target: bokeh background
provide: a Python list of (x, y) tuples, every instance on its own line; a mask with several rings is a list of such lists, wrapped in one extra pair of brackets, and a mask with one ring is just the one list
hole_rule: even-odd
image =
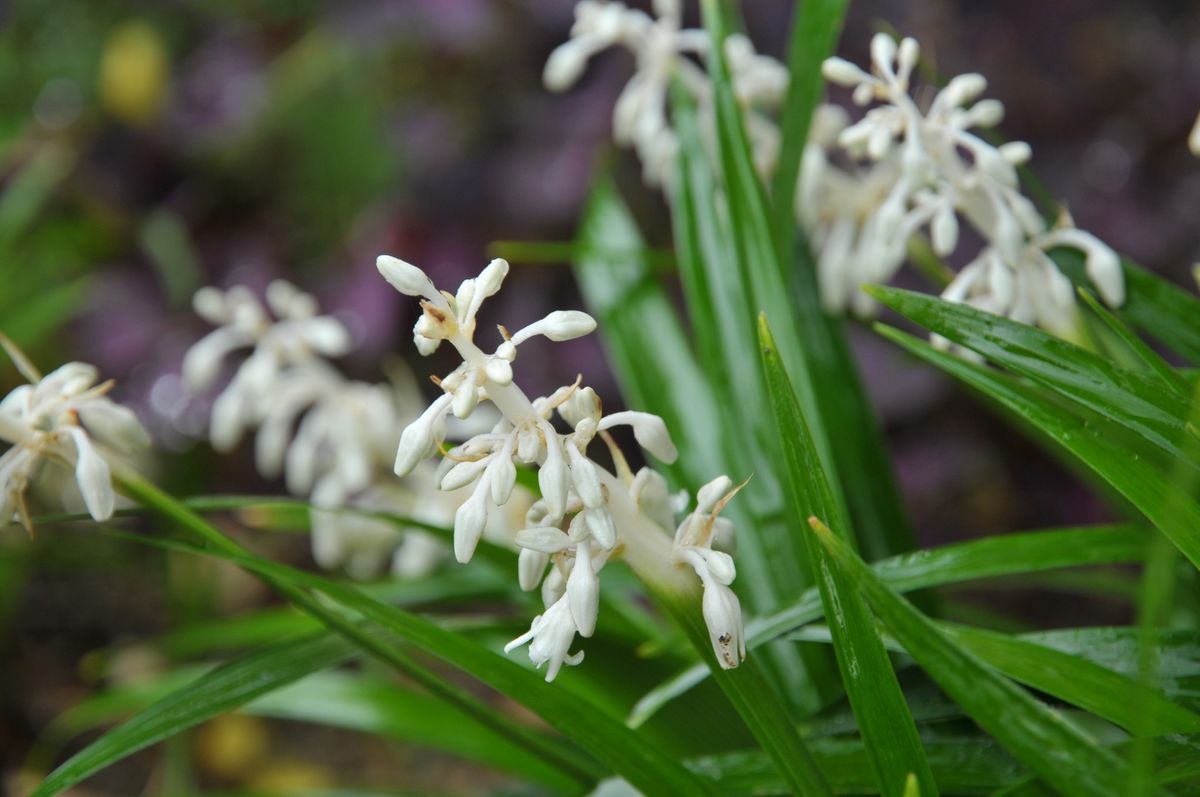
[[(0, 327), (44, 366), (82, 358), (118, 380), (117, 397), (137, 410), (163, 453), (147, 466), (177, 494), (282, 492), (255, 475), (247, 452), (218, 458), (202, 442), (206, 402), (186, 396), (178, 380), (181, 354), (205, 331), (189, 309), (196, 288), (291, 279), (349, 324), (358, 346), (344, 365), (354, 375), (377, 380), (387, 359), (408, 356), (412, 309), (376, 276), (374, 256), (387, 251), (420, 264), (445, 285), (474, 274), (494, 253), (508, 255), (515, 269), (494, 313), (512, 326), (579, 303), (567, 260), (578, 214), (597, 165), (611, 169), (655, 247), (670, 250), (663, 200), (640, 186), (638, 165), (607, 143), (612, 103), (631, 69), (628, 54), (603, 55), (575, 91), (553, 96), (540, 86), (541, 63), (570, 27), (572, 2), (552, 0), (447, 0), (76, 2), (9, 1), (0, 8)], [(1082, 226), (1135, 260), (1183, 282), (1200, 253), (1200, 167), (1183, 145), (1200, 103), (1200, 11), (1190, 2), (901, 2), (853, 2), (840, 52), (862, 63), (871, 31), (887, 28), (918, 37), (939, 72), (982, 71), (1009, 111), (1002, 132), (1033, 144), (1034, 168)], [(227, 571), (178, 561), (78, 530), (52, 529), (32, 540), (13, 527), (0, 530), (0, 768), (10, 793), (20, 793), (20, 767), (49, 753), (39, 742), (51, 720), (98, 684), (157, 667), (154, 657), (132, 646), (115, 661), (94, 651), (158, 635), (180, 623), (228, 615), (270, 600), (255, 584)], [(1039, 526), (1100, 521), (1112, 516), (1085, 485), (932, 372), (905, 362), (864, 330), (854, 335), (864, 374), (886, 424), (900, 478), (922, 545)], [(436, 784), (470, 792), (502, 784), (496, 776), (423, 751), (295, 724), (229, 718), (92, 780), (78, 794), (186, 793), (190, 782), (262, 789), (343, 783), (419, 789)], [(1061, 618), (1127, 621), (1118, 571), (1007, 595), (993, 589), (979, 599), (976, 620), (1053, 626)], [(619, 403), (598, 342), (585, 340), (520, 365), (535, 392), (585, 374), (611, 404)], [(791, 3), (751, 0), (743, 4), (747, 28), (761, 51), (782, 56)], [(277, 554), (306, 564), (306, 545), (284, 539)], [(19, 377), (4, 363), (0, 388), (12, 389)]]

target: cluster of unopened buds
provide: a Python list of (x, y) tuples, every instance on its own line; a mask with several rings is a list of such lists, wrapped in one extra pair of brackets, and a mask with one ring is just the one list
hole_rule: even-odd
[[(80, 500), (94, 520), (102, 521), (112, 517), (116, 499), (112, 476), (113, 465), (149, 446), (149, 437), (134, 413), (106, 397), (114, 385), (111, 380), (97, 384), (99, 374), (94, 366), (78, 362), (70, 362), (43, 376), (9, 339), (0, 336), (0, 342), (28, 383), (15, 388), (0, 403), (0, 440), (11, 445), (0, 458), (0, 527), (17, 519), (32, 534), (33, 523), (27, 497), (28, 491), (44, 483), (47, 494), (58, 493), (59, 504), (71, 510), (73, 502)], [(74, 471), (74, 488), (61, 480), (65, 467)]]
[(350, 381), (329, 361), (350, 351), (351, 335), (336, 317), (320, 314), (314, 297), (279, 279), (268, 286), (263, 300), (243, 285), (224, 291), (204, 287), (194, 297), (195, 311), (216, 328), (190, 348), (183, 362), (184, 383), (192, 392), (206, 390), (218, 381), (224, 361), (238, 351), (249, 351), (213, 403), (210, 426), (211, 444), (221, 452), (233, 449), (248, 430), (256, 429), (255, 452), (258, 471), (268, 479), (283, 475), (289, 492), (312, 499), (313, 556), (323, 568), (343, 567), (356, 578), (374, 577), (389, 560), (396, 574), (414, 575), (426, 572), (442, 558), (442, 544), (420, 532), (400, 534), (396, 525), (367, 513), (378, 511), (420, 515), (422, 520), (434, 523), (447, 520), (453, 510), (447, 501), (415, 501), (412, 493), (423, 492), (433, 474), (424, 469), (413, 477), (410, 493), (384, 478), (400, 428), (399, 416), (420, 399), (400, 392), (396, 386)]
[[(683, 28), (681, 0), (654, 0), (655, 17), (621, 3), (604, 0), (583, 0), (575, 6), (575, 20), (569, 40), (554, 50), (544, 67), (544, 84), (553, 91), (566, 90), (580, 78), (590, 58), (609, 47), (625, 47), (636, 56), (636, 71), (619, 96), (613, 110), (613, 138), (620, 145), (633, 147), (642, 162), (645, 181), (652, 186), (669, 184), (675, 170), (678, 137), (668, 119), (668, 98), (671, 81), (678, 81), (700, 109), (707, 137), (712, 138), (711, 84), (698, 60), (711, 51), (711, 39), (706, 30)], [(772, 172), (779, 152), (779, 128), (768, 114), (779, 109), (788, 84), (788, 71), (777, 60), (759, 55), (746, 35), (734, 34), (726, 38), (724, 49), (734, 91), (742, 106), (756, 164), (763, 175)]]
[[(834, 309), (858, 293), (859, 283), (887, 281), (906, 258), (911, 238), (928, 227), (934, 253), (947, 257), (959, 247), (959, 218), (965, 219), (985, 241), (985, 246), (944, 290), (943, 297), (1069, 336), (1076, 330), (1076, 307), (1073, 285), (1046, 253), (1056, 247), (1072, 247), (1084, 253), (1086, 271), (1104, 300), (1114, 306), (1124, 301), (1123, 275), (1117, 254), (1095, 237), (1074, 227), (1065, 214), (1051, 230), (1031, 201), (1021, 194), (1016, 168), (1029, 160), (1032, 150), (1022, 141), (993, 146), (974, 131), (994, 127), (1003, 119), (1004, 106), (994, 99), (980, 99), (988, 84), (982, 74), (964, 74), (951, 79), (924, 109), (910, 96), (910, 81), (919, 56), (918, 42), (908, 37), (897, 43), (889, 34), (878, 34), (872, 39), (870, 73), (839, 57), (826, 60), (823, 71), (829, 81), (851, 88), (856, 105), (875, 104), (859, 122), (812, 139), (799, 194), (810, 235), (819, 248), (819, 274), (826, 303)], [(864, 178), (839, 168), (823, 150), (831, 137), (849, 160), (864, 165)]]
[[(704, 611), (719, 660), (726, 667), (736, 666), (742, 654), (740, 608), (728, 585), (734, 574), (729, 556), (714, 568), (706, 563), (712, 535), (682, 534), (686, 541), (676, 556), (669, 537), (674, 514), (664, 479), (648, 467), (633, 475), (608, 430), (628, 425), (638, 443), (653, 456), (669, 464), (678, 454), (662, 419), (647, 413), (627, 411), (604, 415), (599, 397), (578, 379), (546, 396), (530, 399), (512, 379), (517, 347), (535, 335), (562, 342), (590, 333), (596, 325), (591, 317), (579, 311), (557, 311), (513, 333), (499, 326), (500, 342), (491, 354), (475, 344), (476, 317), (483, 300), (498, 292), (509, 268), (505, 260), (493, 260), (476, 278), (464, 281), (455, 294), (438, 291), (424, 271), (395, 257), (381, 256), (377, 264), (382, 275), (401, 293), (419, 298), (422, 312), (413, 329), (416, 347), (428, 355), (445, 340), (461, 355), (463, 363), (444, 378), (433, 380), (443, 392), (402, 433), (395, 464), (395, 473), (404, 477), (426, 458), (441, 453), (438, 480), (442, 490), (471, 489), (456, 514), (453, 529), (455, 557), (463, 564), (472, 558), (490, 513), (507, 503), (517, 479), (517, 466), (536, 467), (541, 497), (526, 514), (526, 528), (517, 532), (519, 583), (525, 591), (540, 587), (546, 610), (507, 649), (529, 643), (529, 655), (536, 664), (548, 663), (547, 680), (552, 680), (564, 664), (577, 664), (583, 654), (569, 652), (576, 635), (591, 637), (596, 627), (599, 597), (598, 570), (620, 553), (634, 566), (670, 568), (684, 562), (697, 570), (705, 587)], [(446, 417), (451, 414), (465, 420), (484, 399), (498, 408), (502, 418), (490, 429), (452, 447), (444, 447)], [(589, 458), (588, 447), (599, 437), (607, 446), (619, 471), (615, 475)], [(718, 510), (711, 488), (701, 499), (702, 510), (713, 516)], [(568, 431), (559, 431), (553, 420), (556, 415)], [(720, 597), (709, 600), (710, 584)]]
[[(958, 249), (960, 217), (978, 232), (986, 243), (944, 291), (943, 296), (1069, 337), (1078, 332), (1074, 287), (1047, 253), (1064, 246), (1083, 252), (1086, 271), (1104, 300), (1115, 307), (1125, 299), (1123, 274), (1117, 254), (1095, 237), (1076, 228), (1065, 213), (1050, 229), (1035, 207), (1020, 191), (1016, 168), (1030, 159), (1030, 147), (1022, 141), (993, 146), (975, 131), (994, 127), (1003, 119), (1004, 105), (993, 99), (981, 99), (987, 82), (979, 73), (956, 76), (923, 108), (910, 96), (911, 80), (920, 53), (916, 41), (879, 34), (872, 39), (870, 72), (837, 57), (823, 64), (827, 80), (851, 88), (856, 105), (878, 104), (852, 125), (844, 109), (829, 104), (818, 108), (806, 148), (796, 198), (796, 214), (816, 252), (819, 288), (827, 310), (871, 314), (875, 305), (859, 286), (891, 280), (908, 258), (910, 245), (927, 230), (935, 254), (946, 258)], [(545, 85), (557, 91), (574, 84), (593, 54), (620, 45), (636, 54), (636, 71), (614, 106), (614, 140), (637, 150), (649, 185), (670, 184), (678, 141), (667, 111), (667, 90), (672, 80), (679, 82), (700, 106), (704, 135), (712, 138), (711, 82), (697, 61), (710, 53), (712, 41), (705, 30), (683, 28), (680, 0), (657, 0), (654, 17), (618, 2), (584, 0), (577, 4), (570, 39), (553, 52), (545, 67)], [(774, 171), (779, 144), (778, 115), (788, 84), (788, 70), (777, 60), (757, 53), (747, 37), (737, 33), (726, 38), (725, 54), (755, 161), (764, 177)], [(1200, 152), (1200, 122), (1192, 140)]]

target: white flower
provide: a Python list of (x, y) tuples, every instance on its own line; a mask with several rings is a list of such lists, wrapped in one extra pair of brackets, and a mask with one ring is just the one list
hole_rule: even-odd
[(1189, 135), (1188, 142), (1188, 146), (1193, 155), (1200, 157), (1200, 115), (1198, 115), (1195, 123)]
[[(1044, 252), (1058, 245), (1083, 250), (1088, 272), (1106, 302), (1116, 306), (1124, 300), (1123, 276), (1117, 256), (1104, 243), (1066, 223), (1050, 231), (1032, 203), (1020, 193), (1016, 167), (1030, 159), (1030, 146), (1020, 141), (993, 147), (974, 131), (998, 125), (1005, 111), (997, 100), (980, 99), (988, 84), (981, 74), (957, 75), (925, 107), (919, 107), (910, 95), (910, 79), (920, 51), (916, 41), (907, 37), (898, 43), (887, 34), (877, 34), (871, 42), (871, 73), (839, 58), (827, 59), (822, 70), (829, 81), (853, 88), (853, 99), (859, 106), (879, 102), (857, 123), (847, 126), (839, 111), (819, 111), (804, 158), (804, 167), (797, 193), (797, 211), (815, 247), (822, 298), (827, 308), (835, 311), (850, 306), (862, 314), (873, 308), (858, 289), (862, 283), (887, 281), (904, 262), (911, 238), (927, 228), (936, 254), (946, 257), (958, 248), (962, 218), (984, 239), (984, 248), (947, 289), (944, 296), (1066, 335), (1073, 331), (1076, 315), (1073, 288)], [(837, 165), (836, 148), (859, 165), (848, 170)]]
[[(184, 361), (184, 378), (196, 390), (215, 382), (224, 358), (242, 349), (250, 350), (214, 403), (210, 437), (217, 448), (232, 448), (245, 431), (257, 427), (255, 449), (257, 469), (268, 478), (283, 476), (289, 491), (312, 500), (313, 556), (323, 568), (343, 567), (353, 578), (371, 578), (390, 565), (395, 574), (420, 574), (438, 563), (430, 548), (442, 545), (423, 535), (414, 543), (394, 525), (353, 510), (375, 510), (410, 515), (424, 513), (426, 522), (448, 525), (460, 503), (451, 493), (426, 501), (413, 498), (433, 483), (432, 468), (423, 468), (413, 475), (413, 493), (380, 487), (400, 436), (400, 415), (417, 401), (413, 385), (407, 393), (395, 386), (348, 381), (327, 359), (347, 352), (350, 334), (338, 320), (318, 314), (316, 301), (287, 282), (275, 281), (268, 287), (265, 304), (241, 286), (223, 293), (209, 287), (197, 293), (194, 303), (199, 314), (220, 326), (190, 349)], [(422, 290), (424, 275), (399, 261), (380, 263), (381, 269), (392, 283), (409, 290)]]
[[(553, 91), (564, 91), (578, 80), (591, 56), (616, 45), (630, 50), (636, 58), (636, 70), (614, 104), (613, 137), (619, 145), (632, 147), (642, 161), (645, 181), (653, 187), (668, 183), (675, 167), (678, 138), (668, 119), (668, 91), (672, 80), (679, 80), (700, 108), (710, 140), (712, 136), (712, 88), (707, 76), (695, 59), (705, 56), (712, 46), (706, 30), (682, 28), (682, 5), (676, 0), (655, 0), (655, 17), (621, 3), (602, 0), (583, 0), (575, 6), (575, 20), (569, 40), (555, 49), (545, 65), (544, 84)], [(756, 53), (749, 39), (737, 33), (726, 38), (725, 49), (734, 92), (746, 112), (744, 117), (756, 164), (764, 175), (772, 170), (779, 151), (779, 127), (759, 109), (777, 110), (786, 92), (789, 71), (777, 60)]]
[[(518, 464), (535, 467), (542, 496), (526, 512), (526, 527), (517, 533), (519, 585), (528, 592), (540, 584), (546, 611), (535, 619), (529, 631), (507, 645), (506, 652), (529, 642), (529, 658), (539, 665), (548, 662), (547, 681), (555, 678), (563, 663), (576, 664), (583, 654), (568, 654), (576, 634), (589, 638), (595, 631), (599, 607), (599, 570), (616, 554), (658, 557), (656, 564), (673, 574), (678, 555), (670, 546), (667, 530), (673, 525), (673, 506), (662, 477), (645, 469), (634, 478), (607, 430), (623, 425), (631, 427), (636, 440), (654, 456), (671, 463), (678, 453), (663, 422), (656, 416), (631, 410), (605, 416), (598, 395), (579, 380), (531, 400), (513, 380), (511, 367), (498, 372), (493, 363), (515, 364), (519, 346), (536, 334), (558, 341), (589, 333), (596, 326), (587, 314), (559, 310), (513, 334), (500, 325), (498, 347), (488, 354), (474, 340), (481, 297), (495, 293), (508, 269), (505, 261), (493, 261), (477, 279), (465, 281), (454, 294), (439, 291), (417, 267), (387, 256), (378, 259), (379, 270), (397, 289), (421, 299), (422, 314), (413, 328), (418, 349), (429, 352), (445, 340), (459, 353), (463, 362), (444, 378), (432, 380), (443, 391), (402, 433), (396, 460), (396, 472), (404, 476), (437, 451), (443, 455), (435, 477), (441, 489), (471, 492), (454, 517), (455, 558), (464, 563), (471, 558), (491, 514), (510, 500)], [(701, 579), (727, 585), (734, 575), (731, 557), (710, 549), (714, 529), (726, 522), (715, 516), (733, 493), (727, 479), (713, 483), (702, 496), (704, 539), (687, 543), (708, 552)], [(482, 402), (493, 404), (503, 417), (489, 429), (449, 448), (444, 445), (446, 415), (470, 416)], [(588, 456), (588, 448), (599, 437), (609, 448), (623, 482)], [(705, 606), (719, 600), (728, 607), (731, 596), (708, 597)], [(555, 415), (566, 429), (555, 426)]]
[(697, 508), (680, 523), (675, 536), (675, 553), (679, 561), (692, 567), (703, 584), (702, 609), (715, 656), (721, 667), (727, 669), (736, 667), (746, 656), (744, 625), (739, 600), (729, 586), (737, 575), (732, 555), (712, 548), (718, 537), (731, 537), (733, 524), (718, 515), (725, 505), (742, 488), (734, 486), (728, 477), (720, 476), (702, 487), (697, 494)]
[(569, 599), (564, 596), (559, 598), (542, 614), (534, 618), (529, 631), (508, 643), (504, 649), (506, 653), (529, 642), (529, 657), (538, 667), (548, 662), (546, 682), (554, 681), (563, 664), (578, 665), (583, 659), (583, 650), (571, 655), (568, 651), (578, 630), (570, 610)]
[(9, 523), (15, 514), (28, 531), (33, 527), (24, 496), (47, 462), (72, 467), (77, 485), (89, 514), (97, 521), (107, 520), (114, 511), (115, 498), (109, 460), (118, 455), (130, 454), (149, 445), (149, 437), (133, 413), (105, 397), (113, 385), (112, 381), (96, 384), (99, 375), (93, 366), (77, 362), (69, 363), (42, 377), (6, 337), (0, 341), (29, 383), (16, 388), (0, 402), (0, 439), (11, 445), (0, 458), (0, 525)]

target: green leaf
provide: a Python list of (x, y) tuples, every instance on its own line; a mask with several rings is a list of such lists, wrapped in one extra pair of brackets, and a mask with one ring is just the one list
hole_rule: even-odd
[(1144, 341), (1125, 325), (1123, 321), (1100, 302), (1090, 290), (1078, 289), (1079, 294), (1094, 315), (1100, 319), (1115, 338), (1121, 342), (1130, 359), (1136, 361), (1148, 375), (1156, 376), (1161, 385), (1186, 398), (1190, 395), (1191, 389), (1185, 377), (1168, 363)]
[[(1139, 562), (1144, 559), (1149, 530), (1143, 527), (1122, 525), (1074, 529), (1018, 533), (921, 550), (875, 563), (872, 569), (894, 590), (905, 592), (987, 578), (1079, 566)], [(750, 649), (822, 618), (823, 608), (817, 589), (813, 588), (804, 593), (791, 605), (772, 615), (754, 619), (747, 624), (747, 644)], [(705, 667), (693, 666), (646, 694), (633, 709), (628, 722), (636, 727), (654, 715), (663, 705), (689, 690), (709, 675)]]
[[(975, 736), (933, 739), (925, 743), (929, 763), (937, 782), (944, 791), (957, 795), (985, 795), (1018, 782), (1027, 771), (992, 740)], [(785, 794), (786, 787), (771, 766), (770, 760), (757, 750), (701, 758), (687, 762), (690, 768), (716, 781), (724, 796)], [(813, 746), (820, 767), (835, 792), (841, 794), (875, 793), (876, 787), (873, 778), (869, 751), (861, 740), (856, 738), (816, 739)]]
[(57, 769), (40, 784), (30, 797), (50, 797), (79, 782), (94, 773), (140, 750), (221, 713), (231, 710), (256, 697), (318, 670), (333, 666), (352, 657), (356, 649), (350, 642), (325, 634), (285, 642), (251, 654), (221, 666), (155, 703), (86, 747)]
[(1115, 488), (1159, 528), (1194, 565), (1200, 567), (1200, 506), (1190, 497), (1173, 488), (1162, 469), (1136, 453), (1138, 440), (1110, 419), (1078, 406), (1068, 408), (1032, 386), (934, 349), (926, 343), (894, 329), (877, 325), (878, 332), (906, 349), (994, 399), (1023, 417), (1058, 443)]
[[(575, 262), (575, 271), (588, 308), (597, 315), (605, 348), (629, 405), (662, 416), (680, 448), (689, 454), (665, 469), (681, 485), (694, 488), (712, 478), (720, 469), (719, 437), (712, 432), (719, 427), (720, 417), (707, 384), (699, 370), (674, 307), (644, 260), (631, 254), (645, 248), (634, 220), (608, 179), (597, 180), (586, 207), (578, 237), (581, 252)], [(627, 253), (618, 259), (604, 254), (614, 249)]]
[[(1041, 645), (1024, 635), (1019, 637), (956, 624), (939, 623), (937, 627), (962, 647), (993, 668), (1016, 681), (1075, 706), (1139, 735), (1153, 736), (1200, 731), (1200, 716), (1173, 702), (1160, 690), (1144, 686), (1133, 678), (1108, 669), (1085, 658)], [(831, 643), (833, 639), (829, 626), (809, 625), (788, 637), (797, 641)], [(903, 646), (889, 642), (896, 652), (907, 653)]]
[(824, 90), (824, 79), (821, 72), (822, 62), (834, 52), (848, 4), (847, 0), (806, 0), (795, 4), (788, 53), (789, 82), (781, 120), (781, 148), (772, 186), (773, 218), (777, 248), (783, 258), (792, 247), (795, 234), (795, 195), (804, 149), (808, 142), (812, 117)]
[[(834, 644), (843, 681), (882, 794), (903, 796), (907, 776), (915, 773), (922, 794), (935, 795), (939, 792), (916, 732), (916, 728), (869, 610), (837, 566), (803, 530), (825, 613), (830, 618)], [(759, 340), (763, 363), (779, 436), (783, 443), (790, 495), (788, 515), (796, 520), (813, 516), (829, 517), (839, 529), (846, 525), (826, 476), (788, 376), (779, 358), (765, 315), (759, 315)]]
[(813, 522), (814, 532), (866, 598), (889, 633), (902, 644), (927, 674), (985, 730), (1028, 767), (1065, 795), (1118, 795), (1129, 774), (1126, 763), (1075, 726), (1059, 716), (957, 644), (901, 596), (886, 585), (853, 551), (818, 521)]
[[(1139, 328), (1194, 364), (1200, 364), (1200, 326), (1194, 322), (1200, 315), (1200, 299), (1193, 293), (1165, 280), (1127, 259), (1122, 259), (1122, 265), (1125, 279), (1126, 299), (1117, 312), (1120, 317)], [(1084, 272), (1083, 255), (1075, 249), (1059, 248), (1051, 254), (1056, 263), (1079, 284), (1091, 285)]]
[(683, 769), (677, 762), (609, 714), (606, 708), (589, 697), (546, 683), (538, 674), (418, 615), (378, 602), (356, 588), (234, 550), (216, 550), (146, 538), (144, 542), (226, 559), (260, 576), (274, 586), (284, 585), (291, 590), (314, 590), (401, 639), (463, 671), (538, 714), (546, 722), (649, 795), (711, 794), (710, 786)]
[(582, 793), (581, 785), (547, 764), (520, 742), (479, 724), (472, 717), (433, 697), (383, 680), (340, 672), (322, 672), (260, 696), (244, 707), (243, 712), (260, 716), (307, 722), (348, 729), (447, 752), (457, 757), (482, 763), (560, 792), (571, 794)]
[(1160, 380), (1143, 372), (1126, 370), (1095, 354), (1033, 327), (959, 303), (949, 302), (928, 295), (878, 286), (869, 286), (866, 290), (884, 304), (931, 331), (976, 352), (992, 362), (1030, 379), (1130, 430), (1133, 434), (1144, 437), (1172, 456), (1177, 456), (1189, 405), (1187, 397), (1172, 390), (1163, 390)]

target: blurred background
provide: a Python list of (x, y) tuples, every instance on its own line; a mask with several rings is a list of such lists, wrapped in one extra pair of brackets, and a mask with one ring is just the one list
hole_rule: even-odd
[[(510, 257), (514, 273), (492, 312), (512, 328), (579, 301), (567, 261), (576, 220), (597, 164), (610, 167), (655, 247), (671, 248), (663, 199), (641, 187), (638, 164), (607, 144), (613, 100), (631, 71), (627, 53), (604, 54), (574, 91), (556, 96), (541, 88), (541, 64), (570, 27), (572, 2), (549, 0), (259, 0), (255, 2), (45, 2), (11, 0), (0, 7), (0, 327), (46, 369), (73, 358), (91, 362), (119, 382), (114, 396), (136, 409), (162, 453), (152, 472), (178, 495), (283, 492), (256, 477), (248, 450), (220, 458), (201, 442), (208, 407), (183, 393), (178, 374), (182, 352), (206, 330), (190, 310), (190, 297), (202, 285), (263, 287), (278, 276), (294, 281), (349, 324), (358, 345), (344, 366), (354, 376), (378, 380), (386, 358), (410, 356), (411, 307), (377, 277), (374, 255), (387, 251), (423, 266), (444, 286), (473, 275), (496, 253)], [(1003, 134), (1033, 144), (1033, 167), (1079, 223), (1136, 261), (1183, 282), (1200, 252), (1200, 167), (1183, 145), (1200, 103), (1200, 11), (1191, 2), (1076, 1), (852, 2), (840, 53), (864, 64), (870, 32), (886, 28), (917, 37), (941, 74), (982, 71), (1008, 110)], [(75, 530), (51, 529), (31, 540), (17, 527), (0, 530), (0, 765), (11, 793), (20, 793), (19, 773), (50, 721), (104, 679), (132, 678), (157, 662), (136, 652), (99, 666), (94, 650), (157, 635), (181, 623), (232, 614), (271, 599), (247, 579)], [(862, 369), (886, 424), (895, 461), (922, 545), (1041, 526), (1101, 521), (1112, 516), (1086, 486), (928, 369), (912, 367), (863, 330), (855, 334)], [(469, 793), (497, 785), (499, 777), (418, 750), (302, 725), (232, 717), (204, 727), (167, 749), (195, 782), (266, 791), (344, 783), (418, 789), (436, 784)], [(1009, 615), (989, 621), (1054, 626), (1058, 617), (1127, 622), (1119, 572), (1109, 572), (1101, 599), (1091, 583), (1061, 581), (1008, 597)], [(522, 377), (534, 392), (563, 383), (581, 371), (611, 405), (619, 403), (598, 342), (585, 340), (521, 362)], [(179, 793), (153, 751), (88, 782), (85, 794)], [(760, 51), (782, 57), (791, 4), (777, 0), (745, 1), (746, 26)], [(280, 556), (307, 564), (307, 545), (293, 539), (277, 542)], [(13, 368), (2, 364), (0, 390), (19, 383)]]

